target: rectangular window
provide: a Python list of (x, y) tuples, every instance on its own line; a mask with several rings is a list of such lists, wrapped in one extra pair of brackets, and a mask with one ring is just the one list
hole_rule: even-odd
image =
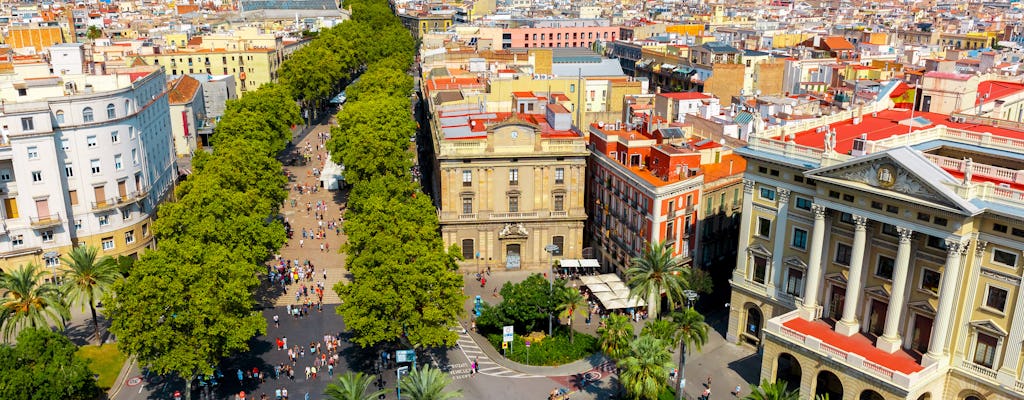
[(773, 190), (766, 188), (761, 187), (760, 192), (760, 198), (764, 199), (765, 200), (774, 201), (775, 199), (776, 192)]
[(134, 234), (134, 230), (130, 230), (124, 233), (125, 240), (125, 243), (128, 244), (134, 243), (135, 239)]
[(1008, 295), (1008, 291), (1004, 289), (992, 286), (988, 286), (985, 302), (985, 306), (1001, 312), (1005, 310), (1006, 303)]
[(462, 199), (462, 213), (465, 214), (472, 214), (473, 212), (473, 201), (471, 197), (466, 197)]
[(882, 223), (881, 233), (892, 236), (899, 236), (898, 230), (897, 230), (896, 226), (890, 224)]
[(946, 250), (947, 246), (944, 239), (939, 237), (932, 236), (928, 236), (927, 242), (927, 246), (938, 249), (942, 250)]
[(45, 230), (47, 231), (42, 231), (40, 234), (41, 240), (44, 242), (52, 242), (54, 239), (53, 234), (53, 230)]
[(91, 173), (94, 174), (98, 174), (101, 172), (100, 165), (100, 160), (96, 159), (92, 159), (94, 160), (90, 160)]
[(16, 198), (6, 198), (3, 200), (4, 206), (5, 218), (11, 219), (18, 218), (19, 214)]
[(1012, 228), (1011, 230), (1011, 234), (1015, 236), (1022, 237), (1024, 237), (1024, 230), (1017, 228)]
[(76, 219), (74, 222), (74, 226), (76, 230), (81, 230), (82, 228), (82, 220), (80, 219)]
[(71, 165), (66, 165), (65, 168), (65, 173), (66, 177), (70, 177), (69, 178), (74, 176), (73, 166)]
[(919, 221), (923, 221), (927, 222), (930, 221), (931, 217), (929, 214), (920, 212), (917, 214), (917, 218)]
[(518, 185), (518, 169), (516, 168), (511, 168), (509, 171), (509, 185)]
[(138, 165), (139, 161), (138, 160), (138, 156), (137, 149), (132, 149), (131, 152), (131, 160), (133, 165)]
[(102, 239), (102, 249), (105, 250), (111, 250), (115, 248), (114, 240), (113, 237), (106, 237)]
[(143, 237), (147, 237), (149, 236), (148, 223), (147, 224), (143, 224), (141, 228)]
[(509, 196), (508, 201), (508, 206), (509, 212), (519, 212), (519, 197), (517, 196)]
[(842, 196), (841, 195), (839, 192), (835, 191), (829, 191), (828, 196), (828, 197), (836, 199), (838, 199)]
[(38, 159), (39, 155), (37, 146), (30, 146), (28, 147), (27, 148), (27, 155), (29, 159)]
[(852, 214), (844, 212), (842, 212), (839, 219), (841, 223), (842, 222), (848, 224), (854, 224), (854, 222)]
[(563, 211), (564, 209), (564, 195), (558, 194), (553, 196), (553, 207), (554, 211)]
[(474, 239), (463, 239), (461, 248), (462, 252), (462, 256), (464, 260), (471, 260), (475, 258)]
[(97, 143), (97, 139), (95, 135), (89, 135), (91, 136), (87, 136), (87, 147), (92, 148), (92, 147), (96, 147)]
[(996, 349), (998, 342), (998, 338), (979, 332), (976, 335), (976, 345), (974, 350), (975, 352), (973, 362), (976, 364), (989, 368), (993, 368)]
[(758, 236), (765, 238), (769, 238), (771, 231), (771, 220), (764, 218), (758, 218)]
[(795, 296), (801, 296), (801, 291), (803, 287), (803, 271), (795, 268), (790, 268), (787, 275), (785, 291), (789, 294)]
[(131, 209), (130, 207), (126, 207), (121, 209), (121, 213), (122, 219), (126, 221), (130, 219), (131, 213)]
[(843, 194), (843, 200), (849, 202), (853, 202), (855, 198), (853, 195), (849, 194)]
[(812, 205), (812, 201), (810, 199), (799, 197), (797, 197), (796, 200), (795, 204), (798, 209), (806, 210), (810, 210)]
[(67, 151), (70, 149), (70, 140), (65, 138), (61, 139), (61, 146), (62, 150)]
[(891, 280), (893, 275), (894, 267), (894, 259), (884, 256), (879, 256), (879, 260), (876, 269), (875, 274), (876, 276), (884, 279)]
[(12, 237), (11, 235), (11, 240), (12, 246), (20, 246), (24, 244), (24, 242), (23, 235), (13, 235)]
[(42, 175), (41, 171), (32, 171), (31, 173), (32, 181), (35, 182), (41, 182), (42, 180)]
[(552, 236), (552, 243), (557, 249), (552, 252), (552, 256), (562, 256), (564, 251), (564, 236)]
[(7, 169), (3, 169), (1, 170), (0, 171), (0, 181), (7, 182), (11, 181), (12, 177), (11, 172), (11, 170)]
[(123, 169), (123, 162), (122, 155), (117, 153), (114, 157), (114, 162), (115, 170), (119, 170)]
[(1016, 266), (1016, 262), (1017, 258), (1016, 254), (1005, 251), (998, 249), (993, 249), (993, 254), (992, 261), (998, 263), (1012, 267)]
[(836, 263), (842, 265), (849, 266), (851, 258), (852, 252), (852, 247), (843, 243), (838, 243), (837, 248), (835, 260)]
[(112, 143), (119, 143), (119, 132), (117, 131), (112, 131), (111, 134), (111, 139)]
[(929, 269), (922, 269), (921, 289), (929, 291), (933, 293), (938, 294), (939, 287), (941, 276), (939, 272)]
[(30, 131), (34, 130), (34, 126), (33, 119), (30, 117), (23, 117), (25, 118), (21, 118), (22, 130), (25, 131)]
[(753, 259), (754, 266), (753, 271), (753, 281), (762, 284), (766, 283), (767, 269), (767, 258), (760, 256), (754, 256)]
[(99, 226), (105, 226), (109, 225), (109, 216), (107, 215), (103, 215), (99, 217), (98, 216)]
[(936, 217), (933, 219), (933, 223), (940, 226), (945, 226), (948, 224), (948, 220), (946, 218)]
[(803, 229), (799, 228), (794, 228), (792, 242), (792, 246), (801, 249), (806, 250), (807, 246), (807, 231)]
[(70, 204), (74, 206), (78, 204), (78, 201), (77, 190), (70, 190), (68, 191), (68, 195), (70, 202)]
[(883, 209), (883, 205), (881, 202), (875, 201), (871, 201), (871, 208), (879, 210), (881, 210)]
[(470, 170), (463, 170), (462, 173), (462, 178), (463, 186), (467, 187), (472, 186), (472, 171)]
[(555, 171), (555, 184), (563, 184), (564, 182), (564, 168), (556, 168)]
[(899, 212), (899, 208), (897, 206), (891, 205), (887, 205), (886, 208), (886, 212), (896, 214)]

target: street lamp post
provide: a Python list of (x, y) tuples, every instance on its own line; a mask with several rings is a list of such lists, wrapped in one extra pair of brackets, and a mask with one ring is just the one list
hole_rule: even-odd
[[(553, 282), (554, 278), (553, 273), (553, 269), (551, 265), (554, 253), (559, 251), (559, 247), (554, 244), (549, 244), (544, 247), (544, 249), (549, 255), (548, 269), (549, 279), (549, 296), (553, 295), (552, 294), (553, 288)], [(549, 326), (548, 335), (549, 337), (553, 335), (553, 315), (552, 311), (549, 306)]]
[(684, 290), (682, 293), (686, 301), (686, 305), (688, 308), (692, 308), (699, 295), (696, 291), (692, 290)]
[[(678, 400), (684, 398), (684, 391), (686, 383), (685, 380), (685, 368), (686, 348), (684, 342), (681, 341), (680, 346), (680, 355), (678, 383), (678, 389), (676, 399)], [(682, 293), (685, 299), (687, 308), (692, 308), (699, 295), (695, 290), (684, 290)]]

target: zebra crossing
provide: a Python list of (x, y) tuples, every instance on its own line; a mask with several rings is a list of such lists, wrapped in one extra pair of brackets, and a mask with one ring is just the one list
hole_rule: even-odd
[(510, 378), (538, 378), (542, 376), (523, 373), (509, 369), (498, 364), (491, 360), (482, 350), (468, 333), (463, 331), (459, 332), (458, 347), (466, 358), (468, 364), (471, 364), (474, 360), (479, 364), (478, 369), (480, 374), (497, 377)]

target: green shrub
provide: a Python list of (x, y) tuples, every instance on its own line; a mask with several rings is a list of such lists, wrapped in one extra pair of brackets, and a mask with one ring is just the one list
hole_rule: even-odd
[[(527, 349), (521, 335), (516, 335), (509, 349), (505, 351), (505, 356), (512, 361), (530, 365), (547, 366), (566, 364), (589, 356), (598, 350), (598, 341), (596, 337), (578, 332), (574, 336), (574, 342), (570, 344), (568, 328), (564, 327), (557, 327), (553, 337), (549, 337), (539, 342), (532, 342), (528, 352), (529, 359), (527, 363)], [(503, 336), (499, 333), (487, 335), (488, 340), (500, 351)]]

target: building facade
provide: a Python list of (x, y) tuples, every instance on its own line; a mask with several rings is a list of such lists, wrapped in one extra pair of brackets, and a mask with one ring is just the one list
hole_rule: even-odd
[(0, 148), (0, 186), (3, 205), (0, 241), (0, 265), (4, 270), (31, 262), (55, 268), (74, 245), (90, 245), (101, 249), (100, 255), (134, 255), (152, 245), (151, 218), (159, 201), (169, 193), (176, 175), (170, 129), (165, 77), (159, 68), (122, 69), (111, 75), (82, 74), (81, 69), (58, 76), (27, 80), (17, 75), (0, 77), (0, 97), (5, 99), (0, 120), (3, 136)]
[[(583, 200), (587, 152), (584, 136), (572, 126), (572, 114), (561, 104), (532, 97), (520, 100), (531, 103), (515, 114), (440, 110), (434, 121), (435, 190), (438, 196), (441, 231), (446, 245), (456, 244), (462, 248), (464, 269), (478, 271), (486, 267), (541, 270), (553, 260), (582, 258), (582, 239), (585, 216)], [(552, 244), (558, 248), (550, 252), (545, 249)]]
[(733, 276), (728, 341), (755, 343), (763, 349), (761, 379), (784, 381), (804, 399), (827, 393), (832, 399), (941, 399), (974, 400), (1018, 399), (1024, 396), (1022, 345), (1024, 341), (1024, 290), (1021, 285), (1024, 230), (1024, 134), (1009, 129), (950, 121), (945, 115), (896, 109), (876, 104), (848, 112), (794, 128), (776, 128), (752, 138), (749, 146), (737, 151), (747, 158), (737, 260)]

